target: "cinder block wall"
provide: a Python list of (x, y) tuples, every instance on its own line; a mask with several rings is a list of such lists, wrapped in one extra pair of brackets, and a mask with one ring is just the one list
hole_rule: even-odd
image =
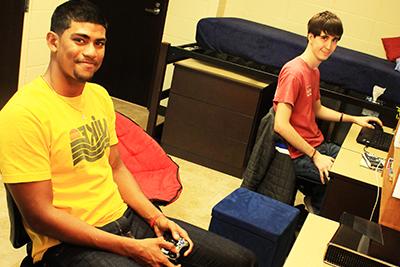
[(23, 38), (21, 52), (21, 57), (19, 79), (19, 84), (20, 86), (30, 81), (39, 75), (43, 74), (48, 63), (49, 59), (49, 51), (45, 39), (46, 34), (49, 30), (50, 26), (50, 18), (52, 13), (56, 6), (66, 1), (64, 0), (30, 0), (30, 9), (25, 15)]
[(321, 11), (328, 10), (333, 12), (339, 16), (343, 22), (344, 26), (344, 35), (339, 45), (383, 58), (386, 58), (381, 41), (381, 37), (389, 37), (400, 36), (400, 21), (398, 18), (398, 12), (400, 9), (400, 0), (283, 0), (279, 1), (269, 0), (227, 0), (226, 3), (223, 16), (229, 16), (246, 18), (255, 21), (303, 35), (307, 34), (307, 22), (312, 15)]

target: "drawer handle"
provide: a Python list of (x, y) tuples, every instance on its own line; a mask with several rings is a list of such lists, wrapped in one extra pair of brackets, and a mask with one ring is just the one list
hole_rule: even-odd
[(145, 8), (145, 11), (154, 15), (158, 15), (159, 14), (161, 10), (160, 9), (160, 3), (156, 2), (158, 3), (155, 3), (155, 7), (153, 8)]

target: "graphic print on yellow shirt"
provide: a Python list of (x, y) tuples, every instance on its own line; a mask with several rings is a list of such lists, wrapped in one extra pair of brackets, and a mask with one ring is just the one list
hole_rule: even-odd
[(107, 123), (105, 119), (100, 120), (95, 118), (95, 116), (91, 116), (92, 121), (89, 123), (81, 126), (76, 129), (72, 129), (70, 132), (71, 146), (71, 151), (73, 163), (74, 166), (78, 164), (81, 160), (86, 160), (89, 162), (93, 162), (104, 156), (105, 149), (110, 146), (110, 141), (108, 128)]

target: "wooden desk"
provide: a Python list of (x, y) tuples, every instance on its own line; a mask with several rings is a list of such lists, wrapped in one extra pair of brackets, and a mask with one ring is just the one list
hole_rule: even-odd
[(324, 263), (323, 260), (327, 245), (330, 240), (339, 226), (339, 223), (313, 214), (309, 214), (285, 262), (284, 267), (308, 267), (331, 266)]
[[(321, 210), (320, 215), (336, 221), (339, 221), (341, 215), (344, 211), (364, 218), (369, 219), (374, 208), (378, 189), (382, 187), (383, 181), (380, 173), (362, 166), (360, 164), (364, 150), (364, 145), (357, 143), (356, 138), (361, 128), (360, 126), (353, 124), (346, 137), (330, 172), (331, 181), (328, 184), (323, 204)], [(372, 153), (384, 159), (386, 158), (387, 152), (371, 148), (368, 148), (368, 152)], [(373, 221), (377, 221), (379, 213), (379, 200), (374, 211)], [(383, 129), (389, 133), (393, 130), (389, 128)]]
[(170, 154), (241, 178), (251, 152), (258, 126), (262, 116), (267, 112), (272, 103), (275, 86), (268, 87), (268, 82), (259, 81), (243, 75), (192, 59), (176, 62), (161, 141), (162, 147)]
[[(321, 210), (320, 215), (333, 220), (339, 221), (341, 215), (344, 211), (364, 218), (369, 219), (374, 208), (375, 203), (378, 190), (382, 185), (382, 181), (381, 174), (367, 168), (360, 166), (361, 153), (354, 152), (354, 151), (341, 148), (333, 166), (330, 172), (331, 179), (327, 186), (325, 197)], [(374, 212), (374, 221), (378, 221), (379, 201)]]

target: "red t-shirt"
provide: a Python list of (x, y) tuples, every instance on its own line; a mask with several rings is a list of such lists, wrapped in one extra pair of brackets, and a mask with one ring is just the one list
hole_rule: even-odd
[[(294, 128), (311, 146), (315, 147), (321, 144), (325, 140), (317, 125), (313, 106), (316, 101), (320, 99), (320, 73), (318, 68), (312, 69), (299, 57), (297, 57), (285, 64), (279, 75), (277, 88), (273, 102), (275, 111), (277, 103), (285, 103), (289, 104), (293, 107), (290, 122)], [(289, 144), (289, 151), (291, 158), (296, 158), (304, 154)]]

